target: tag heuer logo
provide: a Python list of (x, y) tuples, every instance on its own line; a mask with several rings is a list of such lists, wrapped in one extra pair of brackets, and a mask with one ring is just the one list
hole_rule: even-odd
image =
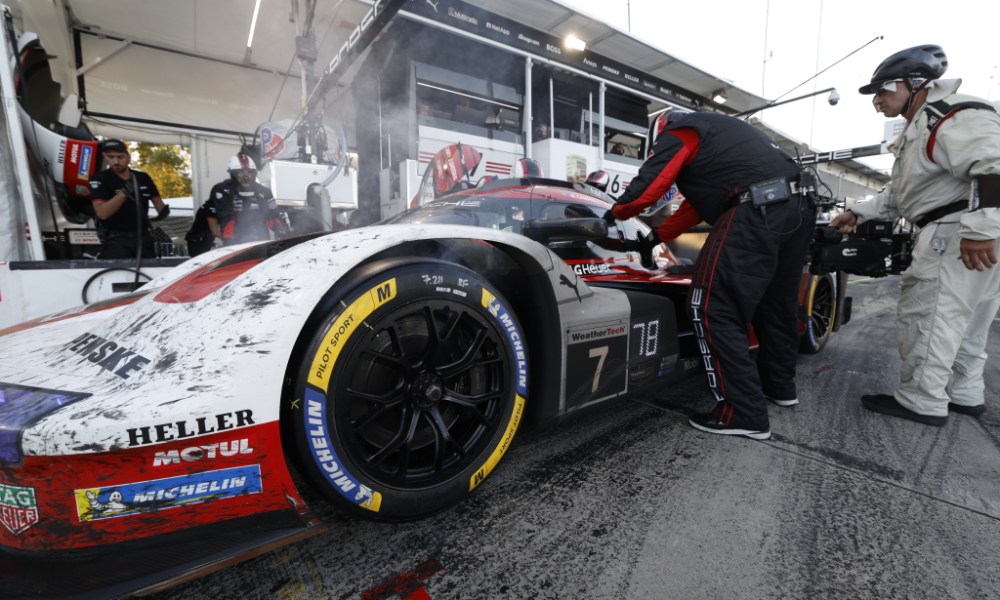
[(15, 535), (20, 534), (38, 522), (38, 510), (35, 495), (34, 488), (9, 485), (0, 483), (0, 522)]

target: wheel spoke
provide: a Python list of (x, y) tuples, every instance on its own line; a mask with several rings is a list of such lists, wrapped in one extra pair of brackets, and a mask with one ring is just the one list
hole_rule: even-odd
[(435, 323), (435, 318), (431, 307), (427, 306), (422, 310), (427, 330), (427, 343), (418, 363), (418, 368), (431, 368), (435, 362), (434, 359), (437, 354), (440, 340)]
[(404, 407), (400, 421), (399, 427), (391, 440), (367, 459), (368, 464), (380, 465), (394, 452), (398, 449), (401, 455), (399, 466), (400, 472), (405, 472), (407, 452), (406, 444), (412, 440), (419, 420), (419, 412), (409, 407)]
[(349, 398), (363, 401), (368, 403), (386, 407), (395, 406), (406, 399), (406, 393), (405, 386), (398, 385), (390, 391), (377, 394), (364, 391), (352, 388), (347, 388), (346, 392), (349, 394)]
[(374, 423), (382, 416), (400, 404), (401, 399), (391, 404), (379, 404), (371, 408), (364, 414), (359, 417), (352, 420), (351, 427), (356, 431), (361, 432)]
[(475, 358), (479, 353), (486, 339), (486, 331), (483, 329), (479, 329), (474, 338), (465, 350), (465, 352), (456, 360), (448, 364), (438, 365), (437, 371), (442, 377), (451, 378), (457, 375), (473, 366), (484, 363), (495, 362), (495, 359), (489, 359), (485, 361), (476, 361)]
[(435, 408), (427, 412), (428, 417), (432, 424), (435, 432), (435, 469), (439, 471), (443, 469), (445, 459), (449, 447), (454, 447), (460, 456), (464, 458), (466, 454), (463, 448), (454, 440), (449, 431), (448, 427), (437, 408)]
[(462, 394), (449, 390), (442, 399), (441, 402), (447, 402), (465, 408), (476, 409), (484, 403), (501, 398), (504, 392), (497, 390), (493, 390), (474, 395), (468, 395)]
[(383, 350), (369, 349), (364, 351), (400, 369), (405, 377), (412, 377), (415, 371), (414, 366), (411, 361), (407, 359), (406, 353), (400, 340), (398, 329), (394, 323), (384, 329), (385, 333), (389, 336), (389, 349), (395, 353), (391, 354)]
[(442, 402), (448, 402), (463, 408), (465, 414), (473, 417), (482, 425), (487, 426), (491, 423), (480, 407), (484, 404), (492, 401), (501, 399), (503, 393), (497, 392), (492, 392), (481, 394), (474, 396), (467, 396), (450, 392), (442, 399)]

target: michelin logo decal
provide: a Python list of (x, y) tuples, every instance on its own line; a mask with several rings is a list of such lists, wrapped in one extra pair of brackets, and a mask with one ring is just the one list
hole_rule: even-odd
[(142, 482), (131, 483), (101, 488), (78, 489), (74, 491), (79, 520), (83, 522), (123, 516), (260, 493), (262, 485), (259, 465), (245, 466)]

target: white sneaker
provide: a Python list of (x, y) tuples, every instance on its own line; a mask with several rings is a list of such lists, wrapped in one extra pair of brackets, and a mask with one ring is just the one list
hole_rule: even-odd
[(765, 395), (765, 399), (771, 401), (779, 406), (786, 407), (797, 405), (799, 402), (798, 398), (786, 399), (778, 399)]

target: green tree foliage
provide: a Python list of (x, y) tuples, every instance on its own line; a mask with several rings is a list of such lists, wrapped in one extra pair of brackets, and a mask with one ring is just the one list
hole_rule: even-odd
[(146, 143), (133, 143), (128, 144), (133, 156), (131, 166), (139, 170), (145, 171), (153, 180), (163, 198), (192, 196), (191, 168), (190, 153), (186, 147), (173, 145), (161, 145)]

